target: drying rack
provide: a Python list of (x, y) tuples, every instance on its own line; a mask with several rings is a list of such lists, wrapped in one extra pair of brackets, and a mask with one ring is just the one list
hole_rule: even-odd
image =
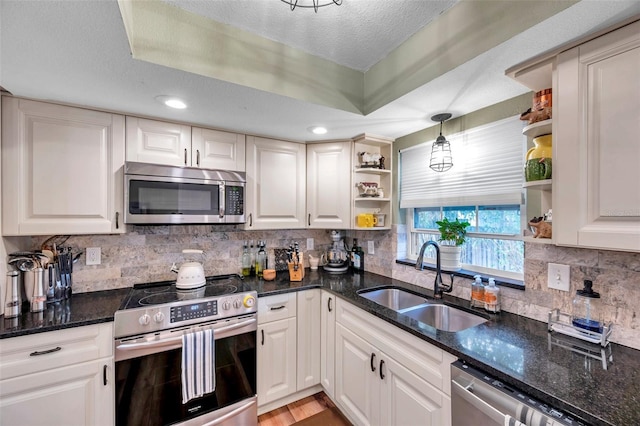
[(592, 343), (599, 344), (603, 347), (607, 346), (610, 342), (609, 340), (612, 330), (612, 323), (606, 324), (603, 326), (602, 333), (574, 327), (571, 322), (571, 315), (562, 312), (558, 309), (555, 309), (549, 312), (548, 323), (548, 330), (570, 336)]

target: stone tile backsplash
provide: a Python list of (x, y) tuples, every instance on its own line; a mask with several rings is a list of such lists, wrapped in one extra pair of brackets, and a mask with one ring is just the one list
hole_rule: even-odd
[[(129, 287), (137, 283), (174, 279), (175, 275), (168, 270), (173, 262), (179, 265), (186, 260), (181, 251), (185, 247), (205, 250), (202, 260), (207, 275), (239, 273), (243, 241), (248, 240), (265, 240), (268, 248), (286, 247), (295, 240), (306, 253), (307, 238), (313, 238), (316, 255), (331, 246), (330, 230), (288, 230), (246, 231), (234, 225), (196, 226), (129, 226), (126, 235), (99, 235), (73, 236), (66, 242), (76, 250), (83, 250), (87, 247), (102, 247), (102, 265), (86, 266), (84, 256), (74, 267), (74, 292), (84, 292)], [(569, 313), (576, 289), (581, 288), (585, 279), (592, 279), (595, 291), (599, 291), (605, 320), (614, 323), (613, 341), (640, 350), (640, 253), (632, 253), (561, 247), (548, 244), (525, 243), (525, 291), (501, 287), (502, 310), (546, 322), (549, 310), (557, 308)], [(365, 255), (365, 270), (428, 288), (433, 289), (434, 274), (427, 270), (419, 272), (411, 267), (395, 263), (396, 258), (405, 258), (408, 239), (405, 225), (394, 225), (393, 230), (373, 231), (341, 231), (349, 246), (356, 237), (367, 254), (367, 242), (374, 241), (375, 254)], [(564, 292), (547, 288), (547, 266), (549, 262), (570, 265), (571, 281), (570, 292)], [(455, 277), (453, 296), (470, 299), (470, 279)], [(45, 237), (32, 237), (31, 248), (39, 247)]]

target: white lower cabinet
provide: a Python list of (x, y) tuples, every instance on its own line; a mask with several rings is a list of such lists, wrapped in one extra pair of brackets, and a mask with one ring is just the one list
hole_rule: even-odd
[(114, 392), (114, 373), (112, 324), (108, 323), (12, 338), (4, 340), (0, 350), (0, 420), (3, 425), (113, 425), (115, 417)]
[(296, 307), (296, 293), (291, 293), (258, 298), (258, 323), (257, 380), (258, 406), (263, 405), (287, 396), (296, 392), (296, 362), (297, 356)]
[(321, 355), (321, 324), (320, 320), (321, 316), (321, 289), (312, 289), (297, 293), (297, 390), (300, 391), (320, 383), (320, 379), (321, 367), (320, 363)]
[(450, 364), (456, 358), (441, 350), (339, 299), (337, 306), (335, 377), (335, 401), (346, 416), (357, 425), (451, 425), (450, 377)]
[(320, 348), (321, 352), (320, 361), (320, 382), (325, 392), (330, 398), (334, 398), (335, 372), (335, 314), (336, 298), (331, 293), (322, 290), (321, 309), (320, 332)]

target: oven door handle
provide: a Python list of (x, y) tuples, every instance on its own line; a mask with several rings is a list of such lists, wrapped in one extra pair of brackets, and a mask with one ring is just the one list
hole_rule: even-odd
[(238, 414), (252, 407), (251, 406), (256, 404), (256, 402), (252, 400), (246, 404), (209, 422), (204, 423), (203, 426), (213, 426), (223, 424), (231, 418), (238, 416)]
[[(149, 341), (138, 343), (127, 343), (116, 346), (116, 350), (125, 350), (125, 351), (145, 348), (145, 349), (175, 345), (175, 347), (180, 347), (182, 344), (182, 333), (178, 336), (160, 340)], [(219, 339), (227, 337), (226, 333), (232, 331), (249, 326), (257, 322), (256, 318), (253, 318), (234, 324), (216, 329), (214, 329), (214, 339)]]

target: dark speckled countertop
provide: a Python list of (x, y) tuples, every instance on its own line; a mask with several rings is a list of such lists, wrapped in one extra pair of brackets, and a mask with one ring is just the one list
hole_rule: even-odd
[[(246, 281), (258, 292), (259, 297), (314, 288), (323, 288), (380, 318), (422, 339), (439, 347), (478, 368), (554, 407), (561, 409), (589, 424), (602, 425), (640, 425), (640, 351), (616, 344), (609, 345), (612, 362), (608, 362), (606, 371), (600, 361), (565, 347), (574, 348), (582, 345), (598, 354), (600, 348), (563, 335), (549, 334), (545, 323), (503, 312), (497, 315), (490, 315), (487, 323), (456, 333), (442, 332), (358, 296), (357, 290), (382, 286), (398, 286), (431, 297), (432, 291), (376, 274), (354, 275), (350, 274), (334, 275), (308, 270), (303, 282), (288, 282), (288, 273), (279, 273), (275, 281), (267, 282), (251, 278)], [(61, 311), (45, 312), (41, 320), (37, 314), (25, 313), (16, 320), (4, 320), (0, 332), (0, 339), (22, 335), (102, 322), (113, 321), (113, 317), (129, 289), (117, 290), (74, 295)], [(445, 301), (469, 310), (469, 302), (445, 295)]]

